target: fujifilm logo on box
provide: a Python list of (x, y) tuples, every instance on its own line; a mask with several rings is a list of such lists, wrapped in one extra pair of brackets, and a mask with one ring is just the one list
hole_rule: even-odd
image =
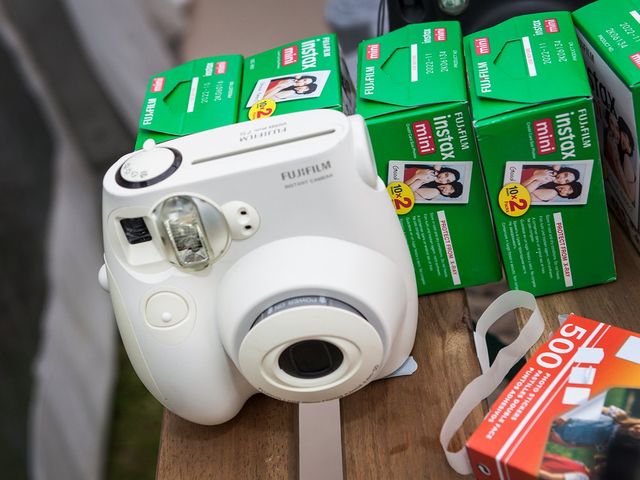
[(638, 41), (640, 33), (640, 1), (622, 0), (599, 0), (573, 13), (594, 97), (602, 157), (605, 170), (605, 183), (610, 207), (627, 231), (636, 248), (640, 251), (640, 189), (638, 178), (640, 171), (640, 162), (638, 152), (638, 107), (640, 100), (640, 45)]
[(146, 97), (143, 105), (135, 148), (140, 150), (146, 140), (151, 139), (158, 143), (186, 135), (237, 122), (237, 111), (240, 94), (240, 83), (242, 71), (242, 58), (239, 54), (197, 59), (156, 75), (149, 80)]
[(282, 114), (314, 109), (328, 108), (351, 114), (354, 109), (354, 89), (343, 61), (335, 34), (326, 34), (301, 40), (246, 58), (243, 79), (242, 99), (239, 110), (239, 121), (253, 120)]
[(616, 279), (591, 91), (571, 17), (568, 12), (547, 12), (513, 18), (494, 27), (466, 37), (465, 46), (473, 119), (489, 197), (506, 275), (511, 288), (524, 290), (540, 295), (612, 281)]
[(386, 182), (410, 248), (415, 268), (419, 293), (424, 294), (498, 281), (501, 277), (498, 255), (469, 114), (462, 50), (461, 30), (458, 22), (435, 22), (408, 26), (381, 37), (362, 42), (359, 49), (358, 96), (356, 102), (356, 111), (366, 119), (379, 175)]

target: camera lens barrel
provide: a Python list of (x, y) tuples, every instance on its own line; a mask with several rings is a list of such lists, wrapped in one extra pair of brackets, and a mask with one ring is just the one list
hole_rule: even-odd
[[(293, 377), (305, 379), (318, 378), (328, 375), (339, 368), (344, 358), (342, 351), (334, 344), (326, 341), (314, 339), (309, 339), (294, 343), (283, 350), (278, 360), (278, 366), (285, 372)], [(270, 307), (258, 316), (254, 325), (276, 313), (301, 306), (327, 306), (351, 312), (364, 318), (356, 309), (347, 304), (336, 299), (324, 296), (301, 296), (285, 300)]]
[(380, 367), (383, 355), (382, 341), (378, 333), (359, 311), (346, 303), (331, 297), (315, 295), (293, 297), (276, 303), (259, 314), (241, 345), (239, 357), (241, 372), (260, 391), (276, 398), (288, 401), (322, 401), (343, 396), (356, 390), (368, 382)]
[[(398, 266), (375, 250), (350, 242), (328, 237), (304, 236), (287, 238), (266, 244), (248, 253), (226, 273), (217, 293), (216, 314), (219, 318), (218, 327), (222, 345), (241, 375), (254, 389), (278, 399), (293, 402), (316, 402), (334, 399), (350, 394), (375, 379), (392, 373), (409, 356), (411, 339), (415, 333), (415, 323), (403, 324), (407, 308), (416, 308), (413, 304), (397, 299), (409, 299), (406, 280), (399, 273)], [(300, 343), (311, 340), (318, 341), (310, 344)]]

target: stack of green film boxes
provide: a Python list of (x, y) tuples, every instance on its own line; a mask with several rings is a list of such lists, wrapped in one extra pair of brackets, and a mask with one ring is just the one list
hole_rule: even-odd
[(297, 41), (244, 59), (241, 55), (229, 55), (204, 58), (192, 61), (153, 76), (149, 82), (140, 120), (136, 148), (141, 148), (146, 140), (151, 139), (158, 143), (178, 137), (237, 122), (304, 110), (323, 108), (335, 109), (348, 114), (353, 113), (354, 93), (346, 68), (342, 60), (335, 34), (325, 34)]
[(146, 141), (150, 139), (158, 143), (182, 136), (237, 122), (243, 60), (241, 55), (229, 55), (198, 59), (153, 76), (149, 81), (140, 119), (135, 149), (140, 149)]
[[(420, 294), (493, 281), (499, 277), (498, 259), (493, 250), (493, 227), (486, 203), (487, 197), (509, 287), (540, 295), (612, 281), (616, 278), (605, 199), (591, 91), (570, 13), (549, 12), (512, 18), (496, 26), (464, 38), (464, 49), (473, 123), (482, 169), (479, 164), (468, 118), (460, 33), (455, 23), (441, 22), (410, 26), (360, 44), (357, 112), (366, 118), (380, 176), (386, 180), (412, 252)], [(457, 276), (442, 275), (441, 258), (455, 259)], [(468, 172), (463, 163), (469, 164), (471, 181), (467, 183)]]
[(364, 117), (369, 131), (379, 176), (387, 183), (412, 255), (419, 293), (424, 294), (498, 281), (502, 276), (468, 106), (460, 25), (456, 22), (440, 22), (407, 26), (381, 37), (363, 42), (359, 47), (357, 113)]
[(487, 189), (504, 267), (510, 287), (540, 295), (612, 281), (616, 278), (607, 212), (592, 95), (571, 16), (569, 12), (548, 12), (516, 17), (465, 38), (465, 52), (475, 130), (484, 170)]
[[(356, 111), (366, 119), (380, 177), (386, 182), (412, 255), (420, 295), (493, 282), (502, 278), (496, 236), (509, 286), (540, 295), (615, 280), (615, 275), (591, 93), (570, 15), (563, 11), (517, 17), (463, 39), (458, 22), (436, 22), (409, 26), (363, 43), (359, 47)], [(158, 142), (223, 125), (309, 109), (326, 108), (353, 113), (354, 92), (343, 64), (335, 35), (328, 34), (297, 41), (244, 59), (238, 55), (206, 58), (191, 62), (151, 78), (142, 112), (136, 149), (150, 138)]]

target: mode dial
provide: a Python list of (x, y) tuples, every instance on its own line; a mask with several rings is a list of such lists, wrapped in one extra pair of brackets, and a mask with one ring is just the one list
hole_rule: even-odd
[(125, 161), (117, 172), (116, 176), (116, 180), (119, 185), (126, 188), (141, 188), (156, 184), (165, 179), (174, 173), (180, 165), (181, 161), (181, 155), (175, 150), (162, 147), (157, 147), (153, 141), (148, 140), (144, 145), (143, 149), (130, 157)]

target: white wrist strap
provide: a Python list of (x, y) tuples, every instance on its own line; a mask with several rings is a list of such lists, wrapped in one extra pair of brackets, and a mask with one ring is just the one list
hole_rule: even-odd
[[(464, 475), (473, 473), (465, 447), (456, 452), (452, 452), (448, 450), (449, 443), (468, 415), (481, 401), (489, 396), (499, 385), (504, 379), (510, 370), (538, 340), (544, 331), (544, 323), (533, 295), (523, 291), (514, 290), (501, 295), (487, 308), (478, 321), (474, 335), (474, 341), (481, 368), (482, 374), (469, 383), (462, 392), (451, 410), (440, 432), (440, 441), (450, 466), (457, 472)], [(505, 314), (517, 308), (526, 308), (532, 310), (532, 313), (516, 339), (510, 344), (500, 350), (494, 362), (490, 366), (486, 340), (486, 333), (493, 324)]]

